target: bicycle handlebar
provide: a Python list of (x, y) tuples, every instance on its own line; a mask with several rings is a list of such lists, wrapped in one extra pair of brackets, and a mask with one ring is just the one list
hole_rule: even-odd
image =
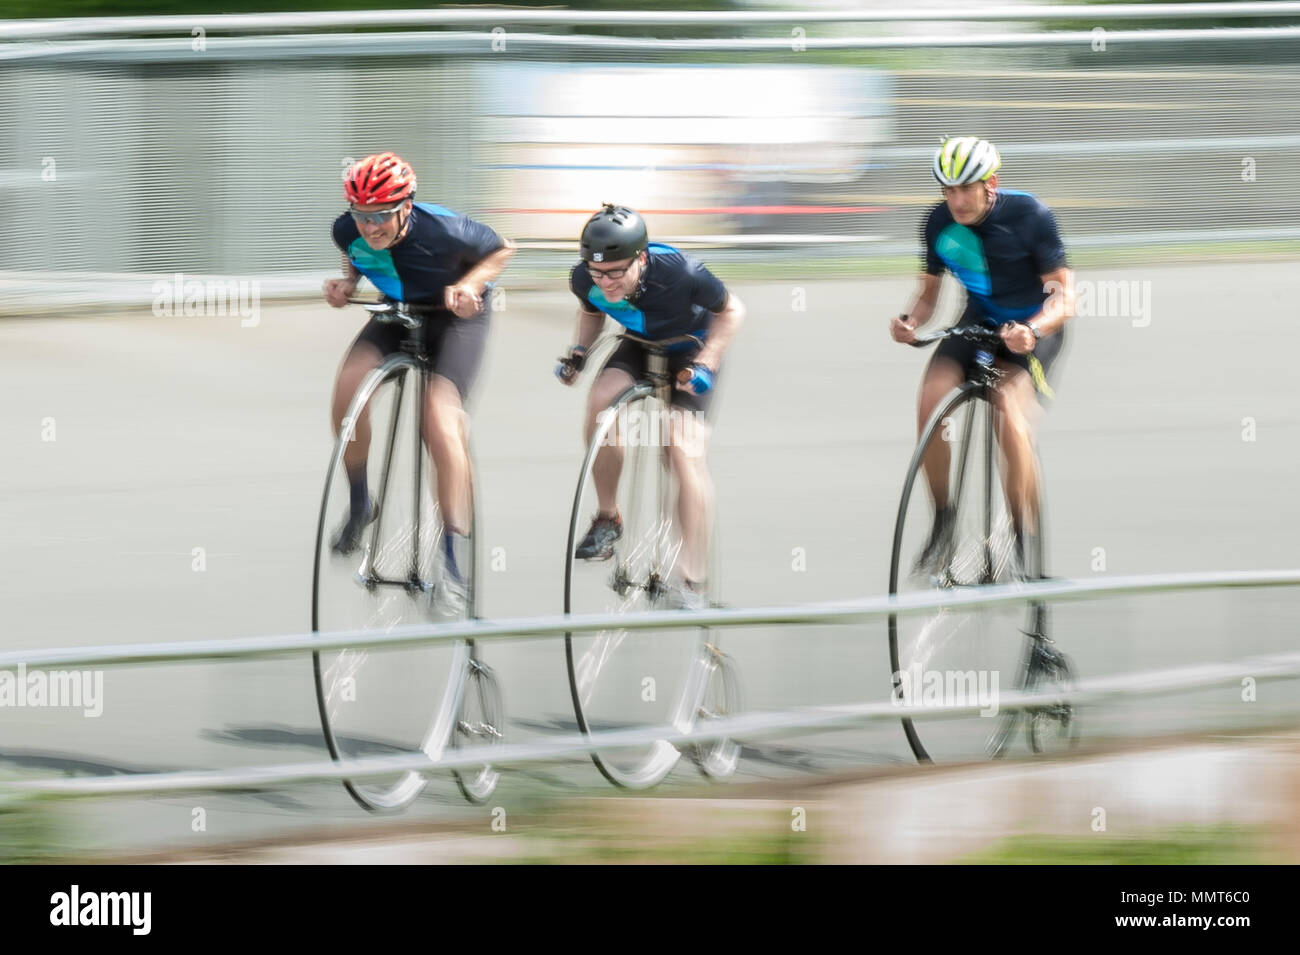
[(669, 346), (691, 342), (703, 348), (703, 341), (700, 337), (688, 334), (657, 340), (647, 339), (630, 332), (625, 332), (617, 333), (610, 337), (618, 339), (629, 340), (646, 347), (652, 351), (666, 351)]
[(374, 301), (370, 300), (349, 298), (346, 302), (361, 306), (381, 322), (400, 324), (409, 329), (420, 328), (421, 322), (418, 316), (436, 310), (430, 306), (414, 306), (407, 303), (391, 300)]
[(643, 346), (653, 353), (663, 355), (669, 347), (680, 344), (693, 343), (703, 348), (703, 339), (695, 335), (683, 335), (657, 340), (647, 339), (627, 331), (605, 335), (599, 338), (587, 349), (577, 364), (571, 355), (561, 356), (558, 360), (572, 368), (575, 375), (590, 362), (594, 362), (596, 355), (603, 349), (620, 340), (630, 340)]
[(999, 331), (980, 325), (970, 324), (966, 325), (955, 325), (921, 337), (917, 337), (911, 344), (915, 347), (925, 347), (947, 338), (963, 338), (974, 343), (997, 345), (1002, 341)]

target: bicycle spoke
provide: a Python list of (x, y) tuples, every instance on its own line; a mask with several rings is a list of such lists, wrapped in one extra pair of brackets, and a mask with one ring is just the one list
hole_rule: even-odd
[[(331, 550), (333, 535), (350, 515), (350, 493), (342, 465), (342, 447), (336, 447), (319, 520), (313, 599), (313, 628), (319, 631), (352, 629), (384, 633), (403, 625), (429, 622), (432, 600), (441, 578), (441, 515), (434, 499), (431, 461), (418, 438), (419, 378), (400, 390), (390, 382), (375, 386), (373, 375), (362, 386), (373, 425), (366, 469), (376, 515), (363, 532), (359, 551), (344, 558)], [(321, 651), (315, 654), (318, 700), (327, 744), (333, 757), (347, 759), (380, 753), (421, 752), (438, 759), (455, 732), (458, 686), (470, 651), (462, 644), (377, 649)], [(389, 777), (346, 784), (356, 800), (368, 808), (399, 808), (415, 798), (425, 783), (418, 773), (400, 773)], [(410, 359), (394, 358), (384, 368), (399, 368)], [(408, 408), (399, 414), (395, 402), (408, 401)], [(401, 373), (415, 375), (413, 367)]]
[[(670, 598), (679, 590), (683, 538), (669, 507), (672, 496), (664, 490), (671, 478), (659, 449), (628, 447), (617, 487), (617, 508), (623, 519), (621, 537), (615, 544), (613, 568), (574, 559), (571, 549), (590, 523), (596, 493), (591, 475), (596, 452), (589, 450), (571, 518), (573, 540), (567, 560), (565, 606), (570, 613), (631, 613), (671, 607)], [(705, 687), (696, 669), (703, 631), (694, 626), (644, 632), (613, 628), (594, 634), (572, 634), (565, 640), (572, 695), (579, 726), (588, 731), (627, 725), (692, 727), (698, 721)], [(644, 748), (594, 754), (595, 763), (609, 780), (623, 786), (651, 786), (669, 772), (679, 756), (677, 749), (662, 741)], [(598, 432), (595, 445), (606, 439)]]
[[(900, 509), (891, 564), (891, 593), (946, 591), (1007, 581), (1019, 572), (1015, 566), (1015, 538), (1004, 495), (1002, 477), (988, 450), (991, 438), (986, 407), (969, 390), (947, 399), (936, 415), (927, 441), (944, 443), (949, 469), (946, 483), (951, 522), (940, 532), (919, 450), (913, 458), (906, 495)], [(996, 695), (1020, 682), (1025, 658), (1024, 612), (1020, 607), (948, 608), (925, 614), (890, 617), (889, 626), (895, 693), (918, 705), (974, 706), (985, 716), (943, 717), (904, 722), (909, 741), (918, 757), (940, 760), (965, 759), (1005, 751), (1014, 715), (997, 713)], [(920, 574), (905, 574), (904, 566), (920, 568)], [(917, 559), (923, 554), (933, 554), (932, 562)]]

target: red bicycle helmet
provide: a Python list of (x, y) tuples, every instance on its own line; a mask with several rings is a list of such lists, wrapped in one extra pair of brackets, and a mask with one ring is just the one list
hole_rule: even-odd
[(344, 183), (344, 193), (349, 202), (356, 205), (385, 204), (410, 198), (414, 195), (417, 182), (413, 168), (394, 153), (386, 152), (365, 157), (353, 164), (346, 175)]

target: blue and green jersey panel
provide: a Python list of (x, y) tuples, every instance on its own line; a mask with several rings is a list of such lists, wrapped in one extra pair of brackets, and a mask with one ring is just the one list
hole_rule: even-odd
[(999, 189), (993, 208), (984, 220), (970, 227), (955, 222), (945, 202), (930, 211), (924, 226), (925, 272), (937, 275), (947, 268), (968, 292), (966, 311), (994, 326), (1024, 320), (1039, 312), (1048, 296), (1040, 276), (1066, 264), (1066, 253), (1051, 211), (1033, 195), (1023, 192)]
[(651, 243), (642, 289), (633, 303), (625, 299), (611, 303), (587, 271), (587, 263), (581, 261), (571, 269), (570, 288), (585, 310), (603, 312), (630, 331), (649, 339), (661, 339), (691, 334), (704, 338), (712, 319), (712, 313), (722, 310), (727, 300), (727, 289), (705, 266), (693, 257), (665, 244)]
[(376, 251), (370, 248), (349, 213), (341, 214), (332, 225), (333, 242), (348, 256), (349, 261), (387, 297), (403, 302), (442, 305), (446, 286), (455, 284), (482, 260), (504, 246), (504, 240), (489, 227), (454, 211), (429, 203), (413, 203), (412, 219), (409, 231), (397, 246)]

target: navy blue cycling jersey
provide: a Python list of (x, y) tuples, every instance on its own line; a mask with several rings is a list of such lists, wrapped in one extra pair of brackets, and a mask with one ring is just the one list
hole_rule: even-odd
[(588, 272), (586, 261), (573, 266), (570, 278), (570, 288), (588, 312), (603, 312), (631, 331), (645, 338), (660, 339), (692, 334), (703, 337), (712, 321), (712, 313), (720, 311), (727, 301), (727, 289), (704, 265), (692, 257), (666, 245), (652, 242), (648, 248), (648, 261), (637, 291), (628, 299), (610, 303)]
[(333, 240), (353, 265), (387, 297), (401, 302), (443, 305), (445, 288), (456, 283), (482, 260), (505, 245), (500, 236), (488, 226), (437, 205), (418, 202), (413, 204), (409, 229), (397, 245), (377, 251), (367, 245), (350, 213), (344, 213), (334, 221), (332, 229)]
[(994, 326), (1027, 319), (1038, 313), (1048, 297), (1041, 276), (1067, 264), (1065, 251), (1052, 212), (1030, 193), (998, 190), (993, 208), (981, 222), (970, 227), (956, 223), (945, 201), (932, 209), (924, 223), (923, 236), (926, 273), (938, 275), (947, 267), (968, 291), (964, 318), (974, 317)]

